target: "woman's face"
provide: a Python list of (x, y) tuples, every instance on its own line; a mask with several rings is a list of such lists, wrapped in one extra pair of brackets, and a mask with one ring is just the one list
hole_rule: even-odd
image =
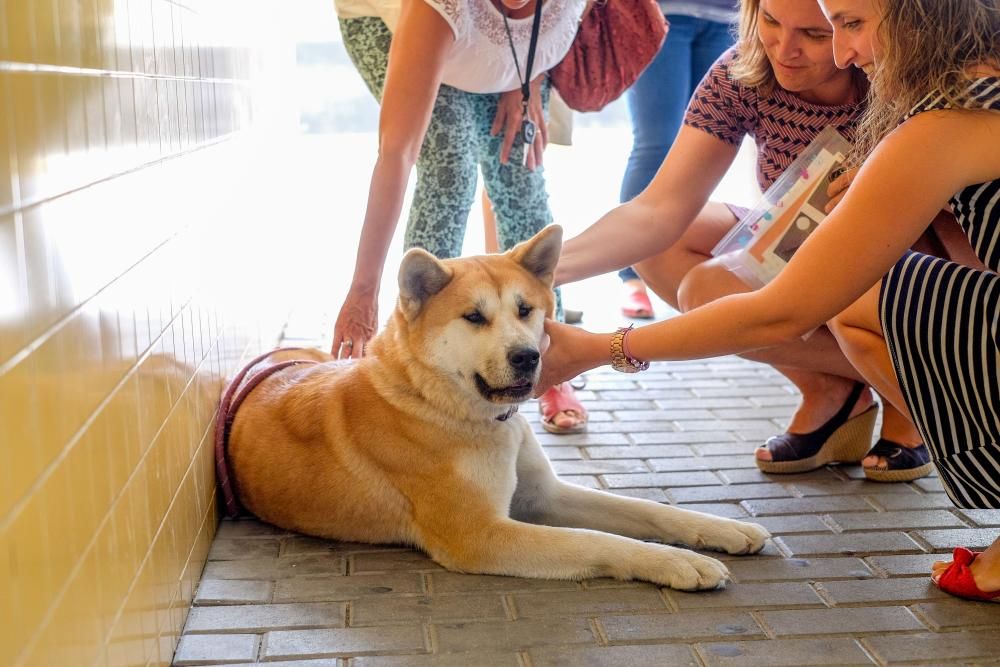
[(757, 24), (758, 36), (765, 50), (779, 85), (790, 92), (803, 93), (824, 86), (844, 73), (839, 72), (833, 56), (831, 26), (815, 0), (760, 0)]
[(833, 28), (833, 49), (836, 62), (839, 67), (846, 68), (852, 65), (863, 70), (871, 78), (881, 47), (878, 37), (878, 28), (881, 21), (881, 9), (878, 0), (819, 0), (822, 9)]

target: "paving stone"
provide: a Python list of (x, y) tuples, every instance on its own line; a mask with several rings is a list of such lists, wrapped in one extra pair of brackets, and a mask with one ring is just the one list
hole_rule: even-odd
[(952, 598), (947, 598), (941, 602), (929, 602), (916, 605), (912, 608), (917, 614), (927, 620), (932, 629), (941, 630), (972, 628), (978, 626), (1000, 626), (1000, 605), (993, 603), (969, 601)]
[(537, 436), (539, 443), (546, 446), (585, 446), (590, 447), (616, 445), (628, 445), (630, 440), (622, 433), (617, 432), (607, 433), (595, 433), (589, 430), (583, 433), (558, 435), (545, 433)]
[(833, 638), (831, 639), (801, 639), (704, 644), (698, 644), (697, 649), (705, 663), (711, 667), (718, 666), (753, 667), (795, 667), (809, 665), (834, 665), (843, 666), (870, 665), (874, 663), (855, 640), (846, 638)]
[(956, 509), (957, 512), (971, 520), (976, 524), (983, 527), (995, 527), (1000, 526), (1000, 510), (980, 510)]
[[(640, 421), (636, 422), (630, 422), (627, 427), (628, 432), (634, 439), (636, 435), (647, 433), (660, 433), (664, 432), (669, 433), (676, 434), (677, 428), (674, 422), (663, 422)], [(620, 433), (626, 429), (621, 422), (588, 423), (587, 431), (590, 433)], [(683, 438), (680, 442), (684, 442)]]
[(424, 593), (421, 574), (416, 573), (370, 574), (335, 577), (299, 577), (277, 581), (273, 598), (275, 602), (310, 601), (345, 601), (363, 597), (408, 594), (419, 594)]
[(738, 583), (758, 581), (762, 582), (773, 581), (816, 581), (825, 579), (870, 578), (874, 575), (863, 561), (857, 558), (792, 558), (777, 560), (734, 560), (726, 563), (734, 579)]
[(729, 408), (715, 409), (711, 411), (712, 417), (722, 420), (730, 420), (766, 419), (787, 421), (793, 412), (788, 406), (761, 406), (755, 407), (751, 406), (743, 408)]
[(957, 546), (963, 546), (974, 549), (984, 549), (994, 542), (1000, 535), (1000, 528), (982, 528), (978, 529), (938, 530), (925, 530), (917, 532), (916, 535), (927, 542), (936, 549), (943, 549), (950, 550)]
[(391, 545), (383, 545), (367, 544), (329, 540), (301, 535), (293, 535), (282, 540), (281, 557), (312, 555), (319, 555), (346, 554), (364, 552), (399, 551), (402, 547)]
[(443, 568), (422, 552), (413, 550), (405, 551), (392, 551), (369, 553), (360, 553), (349, 556), (351, 574), (364, 573), (404, 571), (429, 571), (442, 570)]
[(471, 620), (504, 620), (508, 618), (500, 594), (491, 595), (448, 595), (386, 598), (362, 598), (352, 603), (352, 626), (385, 625), (421, 621), (448, 622)]
[[(634, 433), (630, 432), (630, 436), (633, 442), (638, 445), (651, 444), (677, 444), (698, 445), (699, 453), (709, 456), (712, 452), (702, 450), (709, 445), (722, 445), (736, 440), (735, 434), (727, 431), (703, 431), (643, 433)], [(744, 451), (747, 446), (742, 442), (740, 451)], [(718, 453), (730, 454), (738, 452), (726, 451)]]
[(608, 492), (625, 497), (629, 497), (648, 500), (660, 503), (670, 503), (668, 498), (661, 488), (636, 488), (614, 489), (608, 489)]
[(677, 503), (706, 501), (735, 500), (743, 500), (753, 498), (764, 498), (787, 497), (791, 494), (784, 488), (775, 484), (744, 484), (729, 486), (719, 486), (715, 487), (709, 486), (669, 489), (669, 494)]
[(900, 555), (872, 556), (865, 559), (875, 567), (891, 576), (899, 576), (918, 575), (929, 576), (932, 564), (937, 561), (942, 560), (942, 554), (921, 554), (917, 555)]
[(444, 571), (430, 575), (432, 592), (436, 595), (451, 593), (482, 592), (508, 592), (546, 590), (576, 590), (580, 588), (576, 582), (560, 580), (534, 579), (514, 577), (483, 575), (471, 575)]
[(725, 518), (741, 519), (749, 519), (748, 514), (736, 503), (679, 503), (674, 506), (681, 508), (709, 514)]
[(592, 616), (601, 614), (666, 610), (666, 603), (655, 588), (608, 589), (598, 589), (556, 592), (520, 593), (512, 596), (516, 613), (519, 618), (546, 617), (583, 614)]
[(776, 637), (800, 635), (843, 634), (850, 633), (862, 634), (926, 629), (906, 607), (898, 606), (885, 606), (883, 607), (867, 607), (763, 611), (758, 614), (760, 618)]
[(338, 555), (325, 555), (321, 556), (312, 556), (223, 561), (208, 561), (202, 577), (213, 579), (278, 579), (306, 575), (338, 575), (344, 572), (344, 560)]
[(1000, 658), (1000, 644), (996, 631), (974, 631), (940, 634), (928, 633), (868, 638), (866, 641), (876, 655), (888, 664), (897, 664), (910, 661), (928, 661), (933, 660), (952, 661)]
[(692, 444), (691, 447), (698, 455), (705, 456), (717, 456), (740, 455), (747, 456), (752, 463), (754, 450), (761, 444), (742, 441), (737, 441), (729, 442), (720, 438), (716, 438), (709, 441)]
[(580, 448), (574, 446), (556, 447), (551, 447), (547, 446), (542, 448), (546, 456), (550, 461), (573, 460), (584, 460), (582, 453)]
[(691, 457), (657, 458), (648, 460), (648, 464), (652, 467), (654, 472), (678, 472), (692, 470), (717, 470), (743, 468), (756, 470), (753, 460), (743, 455), (733, 456), (707, 456)]
[(797, 394), (787, 393), (775, 394), (771, 395), (765, 395), (753, 396), (748, 399), (753, 403), (763, 407), (780, 405), (793, 407), (798, 406), (801, 401), (801, 397)]
[[(865, 496), (877, 506), (889, 511), (928, 509), (946, 509), (954, 507), (953, 503), (949, 500), (945, 494), (897, 494), (869, 493)], [(898, 485), (905, 488), (905, 485)]]
[(884, 579), (875, 578), (863, 581), (833, 581), (816, 583), (816, 588), (837, 606), (864, 603), (909, 603), (942, 598), (948, 596), (931, 583), (929, 578), (906, 578)]
[[(774, 476), (766, 474), (756, 468), (752, 457), (750, 457), (749, 466), (742, 469), (724, 470), (719, 473), (723, 480), (729, 484), (768, 483), (775, 482)], [(832, 483), (840, 483), (834, 472), (828, 468), (821, 469), (796, 475), (781, 475), (779, 483), (786, 485), (799, 481), (813, 480), (818, 481), (828, 480)]]
[(773, 433), (777, 427), (770, 421), (761, 419), (733, 420), (725, 420), (711, 419), (709, 420), (679, 420), (675, 422), (678, 429), (683, 432), (702, 431), (732, 431), (742, 433), (750, 431), (757, 431), (767, 433)]
[(737, 637), (744, 638), (765, 637), (764, 632), (749, 613), (729, 610), (723, 611), (699, 611), (645, 615), (612, 616), (598, 618), (599, 622), (609, 643), (625, 643), (663, 641), (701, 641)]
[[(655, 401), (646, 399), (638, 400), (620, 400), (618, 401), (597, 399), (592, 401), (580, 401), (584, 408), (588, 410), (625, 411), (634, 411), (653, 410), (658, 407)], [(705, 408), (709, 406), (689, 406)], [(641, 395), (636, 392), (635, 396)]]
[(791, 514), (816, 514), (868, 510), (874, 510), (863, 498), (855, 496), (832, 496), (827, 497), (768, 499), (751, 499), (741, 502), (741, 506), (754, 516), (780, 515)]
[(604, 400), (626, 400), (633, 399), (638, 395), (646, 399), (670, 401), (671, 400), (690, 400), (693, 396), (692, 392), (685, 389), (648, 389), (640, 392), (636, 391), (601, 391), (600, 398)]
[(246, 537), (261, 537), (270, 538), (286, 536), (290, 534), (289, 532), (266, 523), (253, 519), (241, 519), (237, 520), (225, 519), (221, 521), (215, 539), (230, 539)]
[(591, 459), (608, 459), (635, 458), (644, 459), (658, 457), (692, 457), (692, 450), (686, 445), (672, 444), (670, 445), (632, 445), (624, 447), (597, 447), (589, 446), (584, 449)]
[(642, 460), (635, 459), (620, 459), (616, 460), (594, 460), (572, 461), (553, 461), (553, 467), (558, 475), (583, 474), (593, 475), (615, 473), (649, 473), (649, 469)]
[(817, 532), (826, 533), (832, 532), (831, 528), (818, 517), (813, 515), (786, 515), (783, 516), (756, 517), (753, 522), (762, 526), (774, 535)]
[(665, 487), (677, 487), (698, 486), (722, 483), (714, 473), (706, 471), (692, 471), (694, 472), (670, 473), (617, 474), (606, 474), (602, 476), (610, 488)]
[(658, 407), (666, 409), (672, 408), (679, 409), (707, 409), (711, 410), (718, 409), (735, 408), (733, 409), (753, 407), (753, 403), (745, 398), (737, 397), (723, 397), (715, 398), (700, 397), (694, 398), (657, 399), (653, 401)]
[(592, 644), (596, 641), (587, 618), (581, 617), (537, 618), (513, 621), (445, 624), (437, 624), (433, 627), (437, 634), (438, 644), (442, 652), (478, 650), (517, 649), (551, 645)]
[(347, 656), (394, 652), (417, 652), (426, 650), (424, 632), (420, 626), (385, 626), (376, 628), (356, 628), (280, 631), (267, 632), (264, 639), (263, 657), (267, 660)]
[(714, 420), (715, 416), (709, 411), (705, 409), (678, 409), (669, 407), (660, 409), (646, 410), (616, 411), (613, 415), (621, 422), (630, 422), (646, 420), (651, 421), (709, 420)]
[(179, 667), (187, 665), (216, 664), (224, 662), (252, 662), (257, 658), (258, 636), (254, 634), (218, 634), (216, 635), (183, 635), (178, 644), (172, 664)]
[(533, 667), (611, 667), (624, 666), (633, 667), (696, 666), (698, 662), (688, 647), (672, 645), (653, 645), (649, 646), (572, 647), (563, 647), (543, 649), (533, 649), (529, 651)]
[(263, 558), (276, 558), (279, 554), (280, 538), (240, 538), (238, 539), (216, 539), (212, 545), (208, 557), (209, 561), (222, 560), (239, 560)]
[(821, 496), (862, 495), (877, 488), (880, 495), (913, 495), (912, 489), (903, 484), (884, 484), (859, 480), (835, 480), (819, 481), (805, 480), (790, 484), (797, 494), (805, 497), (814, 496)]
[(721, 388), (698, 388), (693, 390), (694, 394), (700, 397), (744, 397), (750, 394), (755, 401), (758, 396), (775, 395), (785, 396), (789, 393), (785, 388), (778, 386), (762, 386), (749, 392), (746, 387), (734, 386)]
[(857, 513), (845, 513), (830, 515), (829, 519), (845, 531), (863, 530), (908, 529), (947, 527), (955, 526), (964, 527), (961, 521), (952, 513), (944, 510), (924, 510), (922, 511), (905, 511), (873, 513), (869, 512)]
[(345, 614), (344, 605), (340, 603), (299, 603), (295, 604), (269, 604), (203, 607), (191, 609), (184, 632), (201, 633), (241, 631), (248, 632), (262, 632), (273, 629), (344, 627)]
[(943, 485), (939, 478), (935, 476), (930, 476), (913, 481), (913, 484), (922, 490), (928, 493), (937, 493), (944, 492), (945, 490)]
[(270, 601), (274, 584), (270, 581), (250, 580), (222, 580), (202, 579), (198, 586), (195, 603), (199, 605), (263, 603)]
[(767, 583), (745, 583), (730, 585), (721, 590), (692, 593), (671, 590), (667, 591), (668, 598), (681, 610), (719, 608), (761, 608), (777, 606), (788, 607), (811, 606), (820, 606), (825, 604), (808, 583), (802, 582), (771, 582)]
[(836, 535), (801, 535), (776, 537), (775, 541), (779, 543), (794, 557), (828, 554), (848, 554), (884, 552), (924, 552), (907, 534), (898, 532), (884, 532), (882, 533), (847, 533)]
[[(328, 659), (300, 660), (290, 661), (270, 661), (266, 663), (253, 663), (256, 664), (265, 664), (269, 667), (341, 667), (339, 658), (330, 658)], [(212, 663), (217, 667), (233, 667), (238, 664), (241, 667), (245, 667), (246, 663), (230, 663), (223, 665), (219, 665)]]
[[(435, 654), (407, 656), (375, 656), (354, 658), (351, 662), (351, 667), (520, 667), (521, 663), (516, 652), (469, 652), (465, 653)], [(271, 663), (267, 663), (267, 667), (271, 667)]]

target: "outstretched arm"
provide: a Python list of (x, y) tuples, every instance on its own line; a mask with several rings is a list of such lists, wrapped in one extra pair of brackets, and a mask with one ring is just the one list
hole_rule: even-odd
[(699, 129), (684, 125), (671, 149), (650, 185), (634, 199), (613, 209), (578, 236), (565, 242), (556, 275), (556, 284), (564, 284), (628, 266), (666, 250), (676, 242), (701, 210), (735, 158), (738, 148)]
[[(627, 337), (630, 355), (643, 360), (679, 360), (739, 353), (792, 341), (836, 315), (876, 283), (907, 250), (952, 195), (966, 185), (1000, 177), (1000, 154), (988, 148), (1000, 143), (1000, 117), (985, 119), (983, 114), (960, 112), (928, 112), (911, 119), (884, 140), (863, 166), (845, 198), (796, 253), (788, 265), (774, 281), (759, 291), (725, 297), (680, 316), (636, 330)], [(609, 362), (610, 334), (592, 334), (547, 322), (552, 343), (543, 365), (543, 385), (556, 382)]]
[(443, 18), (423, 0), (403, 0), (399, 21), (392, 39), (381, 105), (379, 131), (379, 154), (372, 174), (365, 217), (361, 233), (352, 284), (335, 326), (332, 354), (337, 355), (342, 341), (351, 339), (354, 348), (342, 350), (341, 357), (362, 356), (364, 344), (373, 336), (377, 327), (377, 297), (386, 256), (400, 216), (407, 183), (423, 142), (440, 85), (444, 61), (454, 39), (451, 29)]

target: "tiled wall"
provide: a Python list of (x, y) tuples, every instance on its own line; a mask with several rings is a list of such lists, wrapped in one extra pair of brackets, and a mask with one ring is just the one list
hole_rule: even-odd
[(168, 665), (217, 524), (210, 432), (220, 383), (241, 359), (278, 339), (282, 314), (255, 290), (254, 275), (234, 280), (236, 261), (256, 256), (263, 246), (249, 224), (254, 208), (247, 179), (257, 104), (253, 92), (256, 71), (269, 68), (252, 13), (260, 3), (205, 0), (0, 0), (0, 665)]

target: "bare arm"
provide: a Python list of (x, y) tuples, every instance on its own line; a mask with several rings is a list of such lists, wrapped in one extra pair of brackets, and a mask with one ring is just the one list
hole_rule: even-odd
[[(948, 199), (965, 186), (1000, 177), (1000, 155), (993, 149), (1000, 141), (1000, 116), (986, 120), (983, 115), (959, 112), (929, 112), (911, 119), (883, 141), (861, 169), (846, 196), (795, 255), (777, 279), (759, 291), (725, 297), (678, 317), (639, 329), (628, 336), (629, 352), (643, 360), (679, 360), (744, 352), (793, 340), (839, 313), (876, 283), (916, 240)], [(610, 334), (592, 334), (561, 325), (546, 323), (553, 341), (545, 360), (545, 385), (609, 362)]]
[(352, 340), (355, 348), (342, 356), (362, 356), (364, 343), (373, 336), (377, 325), (377, 296), (386, 256), (400, 216), (407, 183), (424, 138), (439, 89), (444, 61), (453, 43), (453, 33), (444, 19), (423, 0), (404, 0), (399, 21), (391, 43), (381, 106), (379, 132), (379, 153), (372, 175), (365, 217), (361, 233), (351, 288), (338, 318), (334, 333), (333, 354), (337, 354), (342, 340)]
[(650, 185), (634, 199), (613, 209), (582, 233), (565, 243), (556, 274), (556, 284), (564, 284), (628, 266), (661, 252), (673, 245), (699, 213), (735, 158), (739, 149), (697, 128), (683, 125), (674, 144)]

